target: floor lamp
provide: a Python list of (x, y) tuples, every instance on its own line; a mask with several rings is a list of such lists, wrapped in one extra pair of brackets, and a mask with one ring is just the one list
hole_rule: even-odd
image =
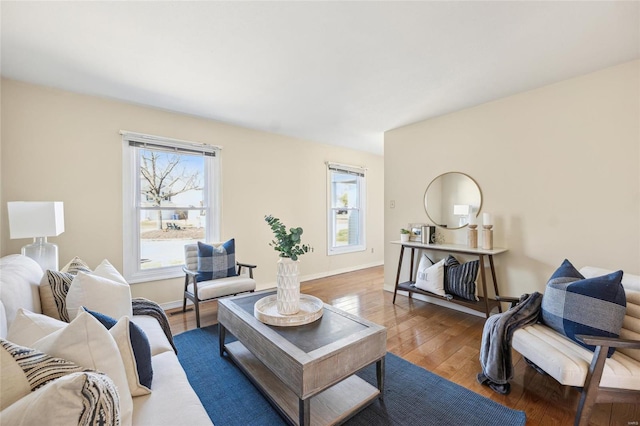
[(58, 246), (47, 241), (47, 237), (57, 236), (64, 232), (64, 219), (63, 202), (8, 202), (8, 210), (11, 239), (33, 238), (33, 243), (22, 247), (22, 254), (35, 260), (43, 270), (58, 270)]

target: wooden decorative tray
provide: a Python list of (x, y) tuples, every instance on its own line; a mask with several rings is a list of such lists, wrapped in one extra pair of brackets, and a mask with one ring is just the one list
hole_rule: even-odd
[(285, 315), (279, 314), (277, 310), (277, 296), (273, 295), (267, 296), (257, 301), (254, 306), (254, 315), (257, 319), (266, 324), (276, 326), (296, 326), (310, 323), (322, 317), (323, 313), (323, 302), (318, 298), (310, 295), (300, 294), (300, 309), (297, 314)]

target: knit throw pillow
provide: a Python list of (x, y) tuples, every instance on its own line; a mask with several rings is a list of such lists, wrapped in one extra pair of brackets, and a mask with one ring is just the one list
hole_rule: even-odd
[[(623, 272), (619, 271), (599, 277), (585, 279), (566, 258), (561, 266), (557, 269), (548, 281), (542, 302), (541, 313), (541, 319), (544, 324), (591, 351), (595, 350), (594, 346), (584, 344), (578, 341), (575, 336), (581, 334), (602, 337), (618, 337), (626, 311), (626, 298), (624, 289), (621, 283)], [(609, 348), (608, 357), (613, 355), (615, 348)]]

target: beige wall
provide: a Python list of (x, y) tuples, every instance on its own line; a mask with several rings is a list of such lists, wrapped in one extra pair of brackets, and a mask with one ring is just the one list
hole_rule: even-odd
[[(495, 245), (509, 248), (507, 253), (496, 257), (501, 292), (505, 295), (519, 295), (525, 292), (542, 291), (550, 275), (566, 257), (577, 266), (592, 265), (610, 269), (620, 269), (635, 274), (640, 273), (640, 61), (634, 61), (566, 81), (390, 131), (385, 134), (385, 287), (392, 288), (400, 248), (388, 242), (399, 239), (398, 230), (409, 222), (428, 222), (422, 203), (426, 186), (439, 174), (450, 171), (466, 172), (479, 183), (483, 194), (483, 212), (492, 212), (494, 219)], [(445, 231), (448, 242), (465, 243), (467, 228)], [(390, 200), (395, 200), (395, 209), (390, 208)]]
[[(59, 245), (61, 265), (77, 254), (94, 267), (105, 257), (121, 270), (122, 264), (122, 146), (119, 131), (125, 130), (214, 144), (222, 146), (222, 239), (236, 237), (238, 260), (257, 264), (256, 277), (259, 288), (274, 287), (277, 254), (268, 244), (273, 235), (263, 218), (267, 213), (281, 218), (286, 225), (303, 227), (305, 232), (303, 241), (314, 246), (315, 252), (301, 257), (302, 280), (383, 263), (383, 157), (371, 154), (238, 127), (200, 118), (32, 85), (3, 79), (1, 91), (2, 147), (1, 162), (2, 196), (1, 255), (18, 252), (29, 240), (9, 240), (5, 202), (14, 200), (37, 201), (57, 200), (65, 203), (65, 233), (50, 240)], [(367, 251), (335, 256), (326, 256), (326, 177), (325, 160), (368, 167), (367, 220)], [(164, 304), (182, 299), (181, 278), (132, 285), (134, 296), (146, 297)]]

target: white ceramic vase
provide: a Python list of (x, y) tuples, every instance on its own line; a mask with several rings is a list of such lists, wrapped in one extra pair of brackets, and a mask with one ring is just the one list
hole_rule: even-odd
[(294, 261), (289, 258), (285, 258), (281, 257), (277, 263), (277, 310), (280, 315), (292, 315), (298, 313), (300, 300), (300, 287), (298, 267), (299, 261)]
[(408, 242), (409, 240), (410, 234), (400, 234), (400, 241), (403, 242)]

